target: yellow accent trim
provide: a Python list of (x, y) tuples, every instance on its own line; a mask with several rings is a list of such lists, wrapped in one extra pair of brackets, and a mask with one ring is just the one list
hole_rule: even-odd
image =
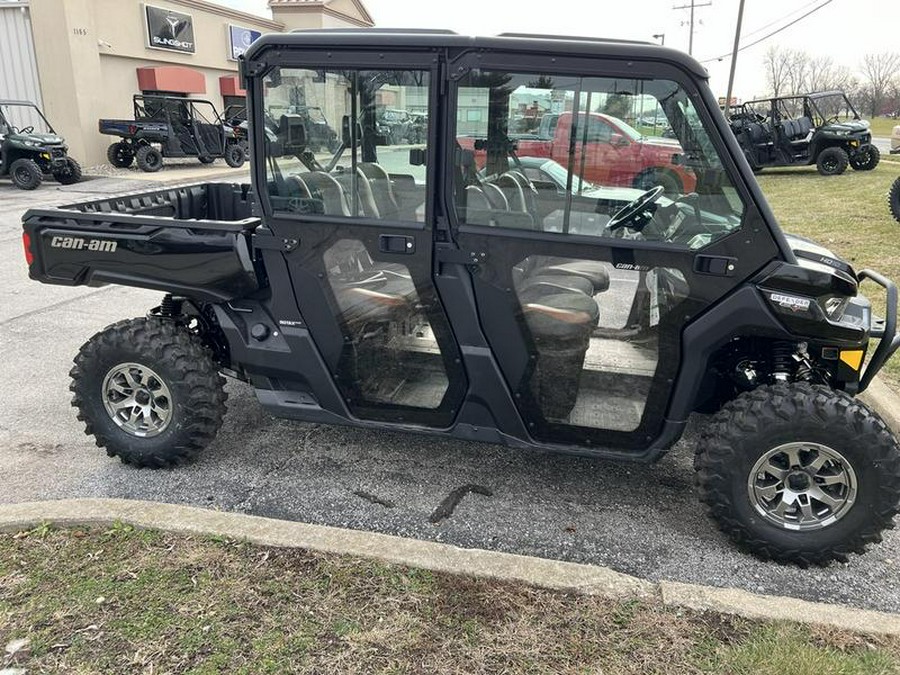
[(862, 364), (864, 354), (863, 350), (842, 350), (840, 354), (840, 360), (847, 364), (849, 366), (855, 371), (859, 370)]

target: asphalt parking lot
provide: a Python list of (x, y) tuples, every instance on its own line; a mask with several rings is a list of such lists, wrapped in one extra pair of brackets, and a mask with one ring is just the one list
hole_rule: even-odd
[[(627, 465), (519, 451), (496, 446), (282, 421), (263, 413), (247, 385), (229, 383), (229, 414), (216, 442), (192, 465), (172, 471), (137, 471), (106, 457), (83, 432), (69, 404), (68, 369), (80, 344), (112, 321), (143, 314), (160, 299), (156, 293), (113, 287), (96, 289), (47, 286), (28, 281), (21, 246), (20, 218), (28, 207), (70, 202), (157, 185), (136, 180), (98, 179), (65, 188), (47, 184), (35, 193), (20, 192), (4, 181), (0, 185), (0, 280), (0, 503), (78, 497), (140, 498), (395, 534), (456, 544), (602, 565), (647, 578), (692, 582), (900, 612), (900, 533), (888, 532), (884, 543), (845, 564), (807, 570), (763, 562), (734, 549), (703, 514), (694, 494), (691, 464), (693, 432), (656, 466)], [(463, 495), (455, 509), (438, 509), (455, 489)]]

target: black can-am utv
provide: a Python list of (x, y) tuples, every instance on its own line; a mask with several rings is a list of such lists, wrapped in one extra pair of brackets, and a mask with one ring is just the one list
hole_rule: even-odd
[[(705, 69), (683, 53), (652, 45), (586, 39), (509, 36), (472, 39), (446, 32), (343, 30), (263, 35), (242, 61), (253, 137), (252, 185), (200, 185), (29, 212), (23, 217), (30, 276), (45, 283), (96, 285), (114, 283), (159, 290), (166, 296), (145, 318), (119, 321), (82, 346), (71, 372), (74, 407), (99, 446), (133, 466), (166, 467), (188, 460), (215, 438), (225, 412), (224, 374), (250, 383), (263, 407), (279, 417), (393, 430), (618, 460), (655, 461), (679, 438), (693, 412), (711, 413), (696, 449), (698, 492), (712, 515), (733, 539), (758, 555), (807, 564), (845, 558), (877, 540), (899, 509), (900, 447), (881, 419), (856, 398), (897, 348), (897, 289), (873, 270), (856, 271), (830, 251), (782, 233), (708, 87)], [(631, 100), (655, 99), (676, 136), (671, 162), (697, 178), (694, 192), (674, 195), (659, 185), (645, 191), (580, 180), (588, 167), (602, 177), (603, 143), (629, 143), (584, 123), (612, 95)], [(559, 182), (520, 161), (508, 129), (521, 88), (571, 110), (574, 121)], [(396, 102), (428, 109), (425, 148), (389, 146), (378, 128), (378, 107)], [(296, 100), (316, 101), (342, 122), (341, 144), (325, 164), (311, 149), (306, 118), (283, 112)], [(878, 320), (858, 288), (867, 279), (886, 292), (886, 318)]]
[(157, 172), (163, 167), (163, 158), (196, 157), (201, 163), (209, 164), (222, 157), (231, 168), (241, 167), (245, 160), (245, 148), (241, 146), (232, 126), (226, 124), (210, 101), (173, 96), (149, 95), (134, 95), (133, 100), (134, 120), (101, 119), (98, 126), (101, 134), (117, 136), (123, 139), (110, 145), (106, 154), (110, 164), (118, 168), (128, 168), (135, 160), (140, 169), (146, 172)]
[(816, 165), (821, 175), (839, 175), (849, 166), (856, 170), (873, 170), (880, 161), (880, 151), (871, 142), (869, 123), (861, 119), (843, 91), (828, 91), (803, 95), (795, 95), (750, 101), (731, 108), (730, 124), (739, 141), (749, 164), (757, 172), (765, 168), (795, 165)]
[(0, 100), (0, 176), (9, 176), (16, 187), (26, 190), (33, 190), (40, 186), (45, 175), (50, 175), (59, 183), (67, 185), (79, 182), (82, 176), (81, 168), (77, 161), (68, 156), (65, 141), (56, 133), (39, 108), (32, 101)]

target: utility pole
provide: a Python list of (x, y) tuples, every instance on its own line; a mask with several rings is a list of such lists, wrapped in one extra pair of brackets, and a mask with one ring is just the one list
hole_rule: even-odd
[(744, 6), (744, 0), (740, 0), (738, 14), (731, 64), (726, 97), (725, 112), (726, 118), (730, 119), (731, 107), (731, 100), (736, 67), (736, 62), (738, 54)]
[(695, 8), (711, 6), (713, 2), (698, 3), (694, 0), (690, 0), (690, 4), (687, 4), (673, 7), (673, 10), (690, 9), (689, 34), (689, 54), (692, 54), (693, 40), (695, 20)]

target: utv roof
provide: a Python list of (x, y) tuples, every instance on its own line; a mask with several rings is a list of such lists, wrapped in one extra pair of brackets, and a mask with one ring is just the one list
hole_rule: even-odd
[(814, 92), (803, 94), (794, 94), (778, 96), (764, 97), (744, 102), (746, 104), (776, 100), (802, 99), (806, 98), (815, 99), (835, 95), (846, 96), (845, 92), (841, 90), (830, 90), (826, 91)]
[(692, 57), (682, 52), (652, 43), (603, 38), (505, 33), (492, 37), (460, 35), (450, 30), (373, 28), (349, 29), (329, 29), (300, 30), (289, 33), (267, 33), (255, 41), (242, 57), (250, 63), (269, 48), (326, 48), (330, 50), (351, 49), (367, 49), (395, 50), (447, 48), (482, 50), (504, 50), (589, 56), (599, 56), (622, 59), (665, 61), (678, 66), (701, 78), (708, 78), (708, 71)]
[(25, 100), (0, 99), (0, 105), (21, 105), (37, 107), (37, 105), (33, 102)]

